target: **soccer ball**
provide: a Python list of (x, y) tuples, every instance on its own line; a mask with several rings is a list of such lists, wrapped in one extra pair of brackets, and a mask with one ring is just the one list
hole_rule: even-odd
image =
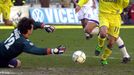
[(85, 62), (86, 58), (86, 56), (84, 52), (80, 50), (76, 51), (75, 51), (72, 56), (72, 60), (77, 63), (80, 63), (81, 64)]

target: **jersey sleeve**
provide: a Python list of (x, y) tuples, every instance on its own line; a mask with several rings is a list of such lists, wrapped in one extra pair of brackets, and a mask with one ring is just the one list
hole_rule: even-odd
[(87, 0), (79, 0), (78, 5), (81, 7), (89, 1)]
[(48, 55), (48, 49), (51, 49), (49, 48), (39, 48), (35, 46), (32, 42), (28, 41), (24, 42), (24, 50), (23, 51), (27, 53), (38, 55)]
[(36, 29), (40, 28), (40, 29), (44, 28), (45, 24), (41, 22), (34, 22), (33, 25), (34, 25), (34, 29)]

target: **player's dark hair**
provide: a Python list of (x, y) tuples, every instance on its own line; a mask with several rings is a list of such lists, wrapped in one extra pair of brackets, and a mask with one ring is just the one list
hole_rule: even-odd
[(20, 32), (20, 33), (25, 34), (29, 31), (27, 30), (30, 30), (31, 29), (34, 22), (34, 20), (33, 19), (24, 17), (24, 18), (21, 19), (18, 24), (17, 27)]

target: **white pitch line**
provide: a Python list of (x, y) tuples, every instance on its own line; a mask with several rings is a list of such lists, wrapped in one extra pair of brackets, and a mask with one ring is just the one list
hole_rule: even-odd
[(7, 71), (0, 71), (0, 75), (16, 75), (18, 73)]

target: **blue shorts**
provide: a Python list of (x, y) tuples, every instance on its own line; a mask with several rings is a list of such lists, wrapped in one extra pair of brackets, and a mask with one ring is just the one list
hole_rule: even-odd
[(0, 68), (6, 67), (4, 68), (8, 67), (6, 68), (13, 67), (15, 68), (17, 65), (17, 59), (15, 58), (10, 60), (7, 60), (3, 59), (5, 60), (0, 59)]

